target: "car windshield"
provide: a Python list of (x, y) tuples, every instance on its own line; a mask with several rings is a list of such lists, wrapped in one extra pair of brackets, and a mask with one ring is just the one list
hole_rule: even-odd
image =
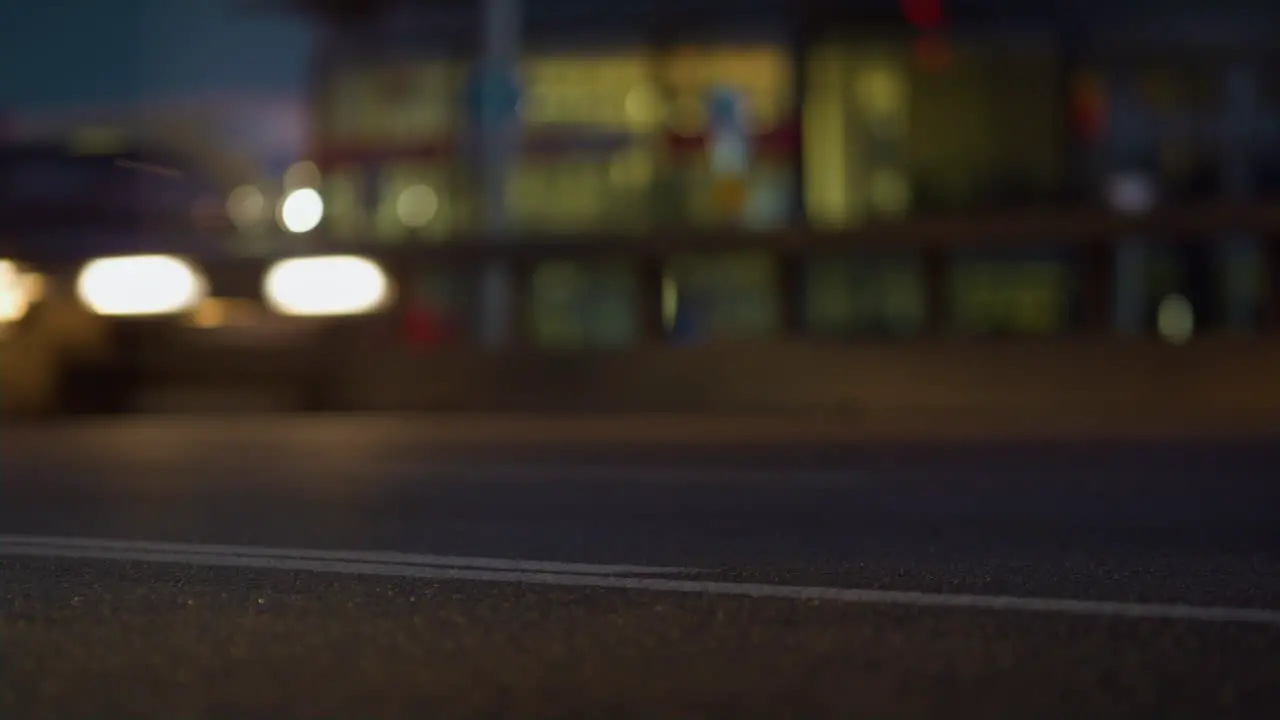
[(0, 172), (1, 200), (9, 211), (19, 213), (37, 210), (91, 214), (103, 218), (179, 217), (187, 213), (204, 194), (214, 194), (212, 186), (176, 159), (157, 154), (131, 153), (101, 156), (78, 156), (51, 151), (31, 151), (16, 153), (4, 162)]
[(2, 201), (12, 209), (38, 205), (73, 205), (96, 196), (108, 183), (108, 166), (97, 159), (85, 159), (48, 152), (27, 151), (17, 153), (6, 159), (0, 169), (0, 187), (3, 187)]

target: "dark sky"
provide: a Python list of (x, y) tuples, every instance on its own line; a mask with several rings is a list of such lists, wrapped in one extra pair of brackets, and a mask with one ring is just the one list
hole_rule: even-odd
[(306, 28), (293, 20), (252, 17), (234, 8), (234, 0), (0, 0), (0, 112), (119, 104), (133, 101), (191, 97), (213, 92), (279, 93), (292, 95), (300, 90), (310, 41)]

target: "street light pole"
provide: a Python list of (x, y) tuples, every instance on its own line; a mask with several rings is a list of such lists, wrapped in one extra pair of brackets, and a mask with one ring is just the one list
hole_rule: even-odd
[[(516, 79), (520, 49), (522, 18), (522, 0), (484, 0), (481, 6), (481, 42), (475, 84), (479, 148), (480, 224), (483, 236), (488, 239), (507, 238), (511, 229), (506, 193), (510, 172), (518, 153), (519, 118)], [(481, 314), (481, 339), (487, 347), (501, 347), (509, 341), (511, 333), (512, 270), (506, 262), (496, 261), (484, 268), (480, 282)]]
[[(1116, 211), (1132, 214), (1147, 212), (1155, 198), (1152, 134), (1152, 118), (1138, 98), (1130, 71), (1122, 69), (1112, 75), (1108, 83), (1108, 135), (1103, 163), (1108, 200)], [(1143, 332), (1149, 297), (1148, 279), (1150, 258), (1142, 237), (1122, 237), (1117, 247), (1113, 281), (1115, 290), (1113, 313), (1113, 324), (1116, 331), (1123, 336), (1136, 336)]]

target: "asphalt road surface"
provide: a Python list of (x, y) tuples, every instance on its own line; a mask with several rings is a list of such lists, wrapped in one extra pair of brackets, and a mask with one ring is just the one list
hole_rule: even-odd
[(1280, 711), (1280, 441), (873, 441), (830, 434), (816, 442), (693, 432), (632, 441), (583, 421), (558, 439), (521, 431), (531, 420), (461, 432), (448, 421), (241, 419), (220, 422), (144, 421), (6, 429), (0, 443), (0, 718), (885, 718), (1276, 717)]

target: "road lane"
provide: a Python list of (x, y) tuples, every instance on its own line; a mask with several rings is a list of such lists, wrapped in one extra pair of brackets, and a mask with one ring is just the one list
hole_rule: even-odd
[(9, 535), (0, 537), (0, 556), (112, 561), (332, 573), (364, 576), (633, 590), (691, 594), (933, 608), (957, 608), (1129, 618), (1251, 624), (1280, 628), (1280, 610), (1145, 602), (1115, 602), (984, 594), (911, 592), (661, 577), (699, 574), (696, 569), (538, 562), (534, 561), (378, 552), (325, 551), (310, 549), (134, 541), (93, 538), (74, 538)]
[(1231, 624), (1027, 614), (958, 608), (907, 608), (626, 590), (384, 578), (273, 570), (3, 558), (0, 567), (6, 582), (0, 609), (1, 714), (21, 718), (223, 718), (227, 717), (530, 718), (932, 718), (966, 716), (1003, 718), (1272, 717), (1280, 699), (1279, 634), (1274, 629)]
[(669, 575), (696, 572), (690, 568), (569, 563), (392, 552), (348, 551), (328, 551), (305, 548), (274, 548), (246, 545), (219, 545), (92, 538), (20, 535), (0, 535), (0, 553), (21, 556), (25, 553), (35, 554), (42, 550), (52, 551), (46, 556), (77, 557), (74, 553), (94, 551), (109, 559), (117, 553), (120, 558), (137, 557), (175, 557), (189, 563), (191, 558), (223, 558), (235, 561), (256, 558), (272, 558), (296, 561), (321, 561), (354, 565), (371, 564), (390, 566), (455, 568), (526, 573), (557, 573), (591, 575)]
[(1177, 602), (1187, 597), (1210, 604), (1268, 606), (1280, 602), (1271, 567), (1280, 551), (1279, 443), (996, 443), (952, 445), (851, 443), (769, 447), (730, 445), (571, 448), (504, 444), (500, 433), (488, 449), (447, 442), (427, 432), (353, 420), (329, 426), (261, 418), (237, 424), (101, 425), (68, 433), (53, 429), (31, 446), (4, 446), (0, 502), (0, 533), (99, 537), (442, 554), (549, 561), (706, 568), (726, 577), (791, 584)]
[[(1264, 441), (808, 442), (519, 442), (493, 432), (490, 444), (358, 418), (324, 423), (261, 418), (232, 423), (118, 424), (27, 431), (32, 444), (0, 446), (0, 546), (19, 535), (98, 539), (99, 558), (0, 556), (2, 585), (0, 713), (7, 717), (254, 717), (316, 717), (335, 707), (342, 716), (422, 717), (939, 717), (970, 710), (985, 717), (1272, 717), (1280, 702), (1280, 637), (1268, 624), (1208, 623), (1220, 607), (1258, 620), (1280, 613), (1280, 446)], [(205, 567), (183, 542), (293, 549), (291, 559), (264, 567)], [(426, 554), (415, 570), (350, 575), (342, 564)], [(1104, 618), (1032, 611), (1086, 604)], [(601, 567), (690, 571), (621, 576), (598, 572)], [(1180, 609), (1160, 620), (1140, 610), (1154, 605)], [(566, 583), (530, 582), (545, 570)]]

